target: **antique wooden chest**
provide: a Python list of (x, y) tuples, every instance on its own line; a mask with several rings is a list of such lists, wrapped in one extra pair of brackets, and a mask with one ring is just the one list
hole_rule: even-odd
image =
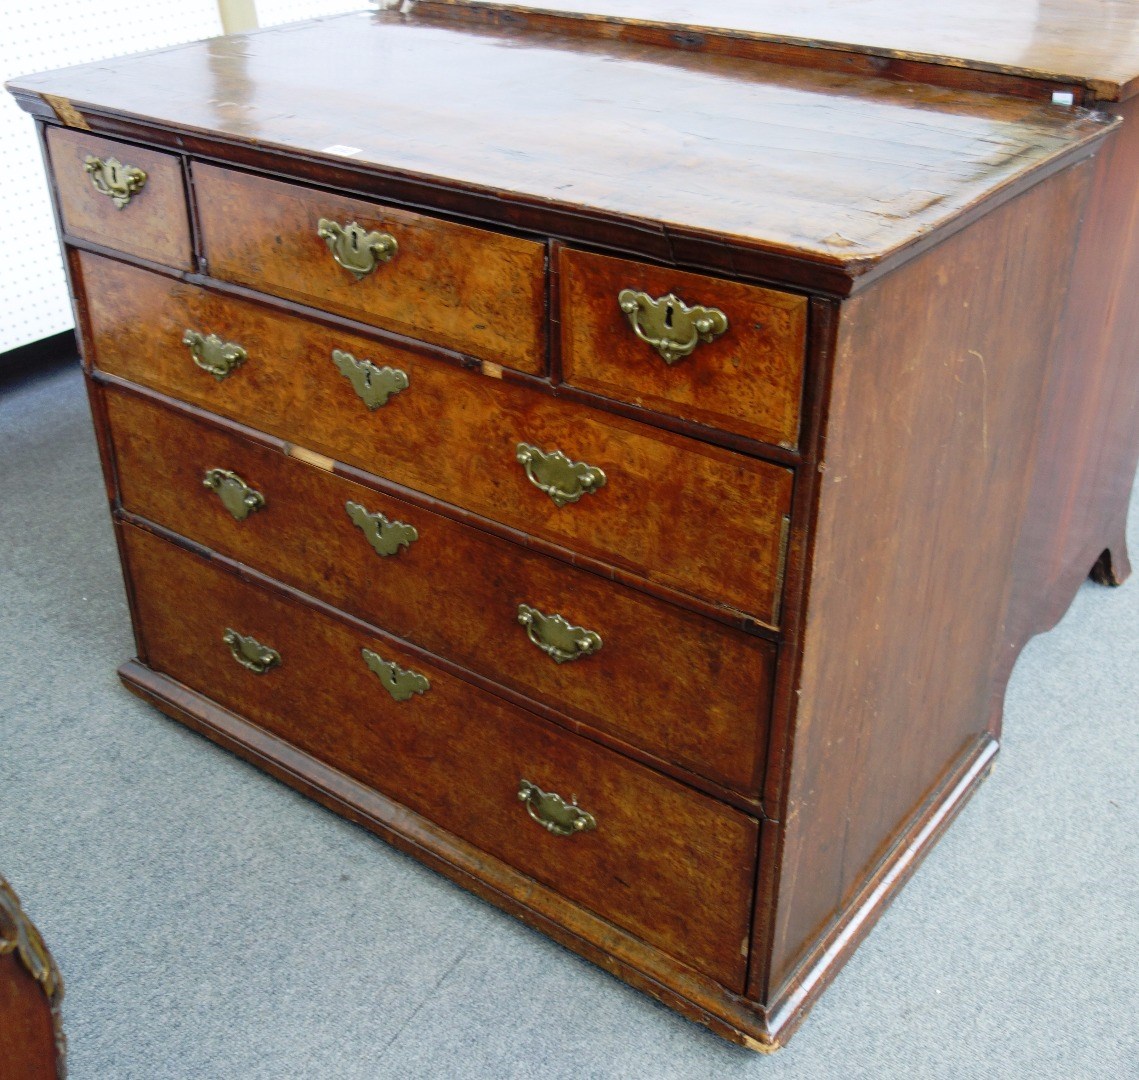
[[(1133, 315), (1105, 321), (1097, 257), (1133, 274), (1134, 199), (1112, 188), (1138, 143), (1077, 78), (985, 65), (976, 78), (934, 58), (866, 66), (867, 51), (768, 41), (761, 35), (546, 13), (519, 5), (420, 2), (16, 80), (9, 88), (41, 124), (80, 325), (87, 376), (139, 650), (120, 671), (125, 685), (160, 708), (722, 1035), (760, 1050), (779, 1046), (986, 772), (997, 749), (1003, 688), (1020, 644), (1061, 612), (1088, 569), (1115, 581), (1126, 573), (1122, 523), (1139, 440), (1116, 422), (1137, 388), (1121, 359)], [(351, 54), (353, 79), (329, 76)]]

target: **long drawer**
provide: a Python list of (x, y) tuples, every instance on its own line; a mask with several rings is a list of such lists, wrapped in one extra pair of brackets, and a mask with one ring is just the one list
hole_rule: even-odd
[(536, 536), (641, 574), (647, 578), (775, 623), (792, 482), (790, 470), (606, 414), (454, 366), (87, 253), (79, 253), (97, 366)]
[(735, 990), (743, 990), (758, 829), (757, 821), (453, 678), (385, 639), (375, 639), (275, 592), (240, 580), (211, 562), (126, 524), (123, 537), (148, 664), (154, 668), (400, 802), (461, 837)]
[[(773, 645), (322, 470), (133, 393), (109, 388), (105, 391), (121, 497), (125, 509), (178, 532), (587, 723), (613, 733), (661, 757), (745, 792), (756, 791), (762, 766), (774, 663)], [(525, 611), (537, 612), (525, 626), (518, 620)], [(570, 642), (558, 615), (571, 624)]]
[(350, 316), (534, 374), (545, 370), (546, 249), (542, 244), (327, 192), (195, 162), (193, 173), (206, 260), (213, 275)]

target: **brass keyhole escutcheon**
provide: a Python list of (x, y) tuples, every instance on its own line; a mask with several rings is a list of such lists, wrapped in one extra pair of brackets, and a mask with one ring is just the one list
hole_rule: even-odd
[(371, 513), (362, 505), (350, 500), (345, 503), (346, 512), (351, 521), (363, 532), (369, 543), (379, 556), (388, 557), (398, 555), (402, 550), (406, 550), (420, 537), (415, 527), (395, 520), (390, 520), (382, 512)]
[(728, 317), (719, 309), (700, 306), (689, 307), (673, 293), (654, 299), (649, 294), (626, 288), (618, 294), (618, 303), (638, 338), (655, 349), (670, 366), (693, 353), (699, 344), (711, 342), (728, 331)]
[(406, 702), (414, 696), (427, 693), (432, 687), (427, 677), (419, 673), (399, 667), (395, 662), (386, 660), (374, 651), (362, 648), (361, 655), (369, 669), (378, 677), (382, 685), (396, 702)]
[(350, 382), (357, 395), (372, 411), (387, 404), (390, 399), (408, 388), (410, 384), (409, 376), (403, 370), (386, 366), (378, 366), (365, 359), (358, 359), (346, 351), (335, 349), (331, 353), (331, 358), (338, 371)]

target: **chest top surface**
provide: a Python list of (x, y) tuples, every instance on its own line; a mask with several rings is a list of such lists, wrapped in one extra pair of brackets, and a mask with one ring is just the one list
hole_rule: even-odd
[(765, 40), (833, 46), (887, 56), (928, 58), (955, 65), (1031, 76), (1065, 78), (1091, 87), (1102, 100), (1120, 100), (1139, 93), (1139, 5), (1131, 0), (960, 0), (954, 4), (925, 0), (701, 0), (560, 0), (556, 3), (500, 3), (495, 0), (433, 0), (441, 5), (523, 11), (563, 12), (592, 19), (723, 31)]
[(447, 186), (490, 193), (498, 204), (564, 208), (700, 235), (861, 272), (1047, 167), (1088, 149), (1109, 125), (1103, 116), (1083, 110), (1046, 107), (1025, 100), (608, 41), (595, 41), (532, 31), (418, 23), (392, 12), (361, 13), (224, 38), (17, 79), (9, 86), (30, 108), (46, 94), (67, 100), (96, 131), (107, 129), (101, 117), (130, 117), (147, 129), (202, 134), (217, 157), (238, 143), (344, 162), (335, 147), (350, 146), (352, 166), (430, 178)]

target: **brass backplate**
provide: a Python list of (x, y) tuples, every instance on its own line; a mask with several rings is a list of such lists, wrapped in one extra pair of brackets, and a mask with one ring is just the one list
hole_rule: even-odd
[(518, 799), (524, 803), (530, 817), (554, 836), (571, 837), (597, 828), (597, 822), (594, 816), (576, 805), (576, 798), (567, 804), (558, 794), (545, 792), (537, 785), (524, 778), (519, 782)]
[(517, 611), (517, 620), (526, 630), (531, 642), (554, 661), (560, 664), (580, 659), (598, 652), (603, 644), (601, 637), (596, 633), (571, 624), (560, 614), (546, 615), (537, 609), (526, 604), (519, 604)]
[(516, 446), (516, 459), (523, 467), (530, 482), (549, 497), (560, 508), (579, 501), (584, 495), (594, 493), (606, 484), (606, 476), (602, 470), (584, 463), (575, 463), (559, 450), (547, 452), (538, 447), (522, 442)]
[(626, 315), (637, 337), (656, 350), (668, 365), (672, 365), (691, 354), (700, 343), (710, 343), (728, 330), (728, 318), (720, 309), (697, 306), (690, 307), (673, 294), (654, 299), (648, 293), (626, 288), (618, 294), (619, 307)]
[(403, 370), (386, 366), (380, 367), (367, 360), (359, 360), (349, 352), (334, 349), (331, 353), (332, 361), (338, 370), (351, 384), (357, 394), (371, 411), (387, 404), (391, 397), (409, 388), (409, 376)]
[(430, 681), (422, 674), (401, 668), (393, 662), (384, 659), (374, 651), (364, 648), (360, 652), (368, 667), (379, 679), (392, 698), (397, 702), (404, 702), (418, 694), (424, 694), (430, 690)]
[(122, 210), (130, 203), (131, 199), (143, 189), (148, 176), (145, 171), (137, 167), (126, 165), (113, 156), (103, 159), (89, 154), (85, 159), (84, 166), (96, 190), (111, 199), (117, 209)]
[(397, 239), (389, 233), (367, 230), (355, 222), (342, 225), (333, 220), (321, 218), (318, 223), (317, 235), (325, 241), (335, 261), (360, 281), (382, 264), (389, 262), (398, 253)]

